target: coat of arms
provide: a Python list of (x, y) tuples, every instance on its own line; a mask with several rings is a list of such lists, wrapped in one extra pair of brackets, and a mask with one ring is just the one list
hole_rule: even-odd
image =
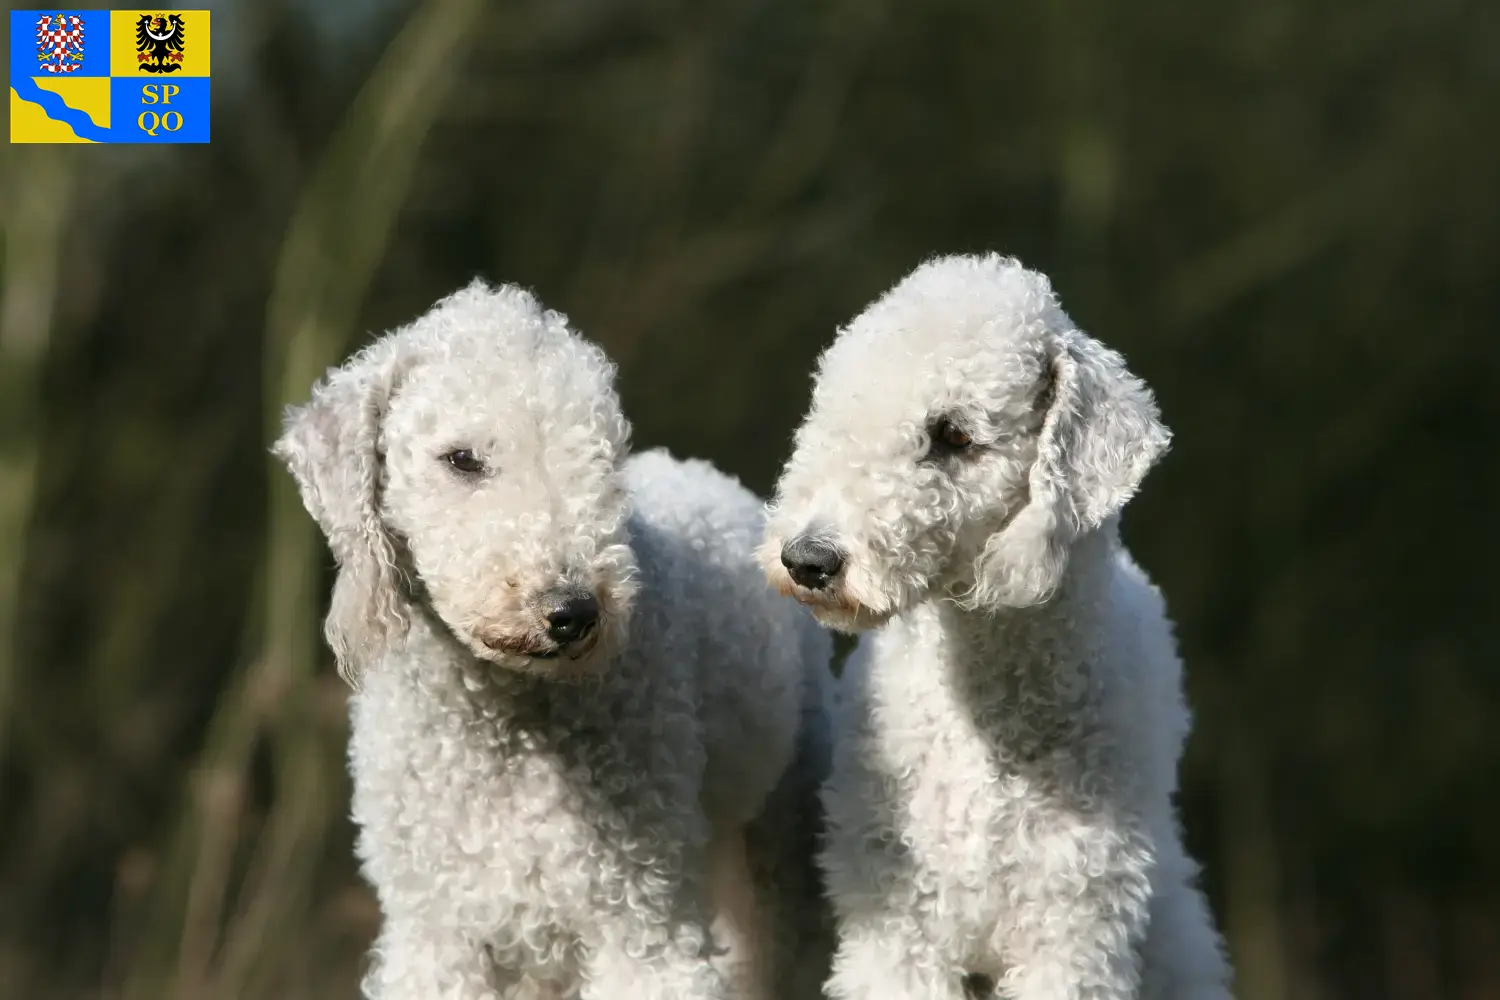
[(37, 56), (40, 69), (45, 72), (54, 74), (74, 72), (84, 63), (84, 19), (79, 15), (46, 14), (38, 18), (36, 32)]
[(139, 69), (151, 73), (172, 73), (182, 69), (184, 42), (184, 23), (181, 15), (174, 13), (169, 15), (158, 14), (154, 15), (144, 14), (138, 19), (136, 29)]

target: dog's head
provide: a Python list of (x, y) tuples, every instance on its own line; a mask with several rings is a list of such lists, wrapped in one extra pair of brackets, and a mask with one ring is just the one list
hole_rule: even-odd
[(613, 367), (598, 348), (570, 331), (564, 315), (545, 310), (528, 292), (509, 286), (491, 289), (478, 282), (443, 300), (416, 322), (381, 339), (315, 387), (311, 402), (289, 410), (284, 434), (272, 449), (295, 474), (304, 502), (329, 539), (340, 568), (325, 632), (349, 681), (404, 635), (416, 601), (425, 600), (446, 626), (474, 655), (506, 667), (555, 676), (581, 675), (621, 644), (630, 608), (635, 566), (627, 532), (628, 500), (617, 471), (628, 450), (629, 429), (613, 386)]
[(846, 630), (875, 627), (935, 593), (990, 610), (1046, 601), (1063, 577), (1072, 542), (1119, 510), (1170, 442), (1148, 388), (1125, 369), (1121, 357), (1079, 331), (1061, 308), (1046, 278), (1011, 259), (992, 256), (939, 258), (926, 262), (848, 325), (820, 360), (811, 407), (777, 488), (762, 558), (772, 585), (810, 606), (824, 624)]

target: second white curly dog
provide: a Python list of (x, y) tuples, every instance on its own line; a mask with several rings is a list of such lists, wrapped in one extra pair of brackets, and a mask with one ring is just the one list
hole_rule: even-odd
[[(800, 716), (817, 713), (816, 676), (827, 667), (829, 639), (808, 616), (768, 592), (754, 555), (762, 531), (762, 505), (747, 489), (701, 462), (677, 462), (660, 451), (628, 457), (628, 433), (606, 357), (523, 290), (473, 284), (353, 358), (292, 413), (276, 452), (289, 464), (340, 565), (325, 630), (344, 674), (360, 682), (352, 703), (351, 763), (362, 869), (377, 892), (385, 919), (364, 988), (371, 1000), (474, 1000), (580, 996), (594, 1000), (710, 1000), (765, 996), (775, 978), (797, 979), (762, 948), (776, 937), (752, 874), (758, 852), (767, 871), (785, 850), (744, 839), (794, 758)], [(757, 828), (798, 837), (776, 818)]]
[(836, 715), (833, 774), (824, 791), (829, 836), (822, 856), (838, 921), (838, 948), (827, 993), (837, 1000), (958, 1000), (967, 992), (1030, 1000), (1224, 1000), (1228, 970), (1174, 815), (1177, 764), (1189, 726), (1174, 643), (1161, 596), (1126, 554), (1118, 538), (1119, 512), (1169, 442), (1150, 393), (1114, 353), (1078, 330), (1059, 306), (1046, 278), (1004, 257), (945, 257), (924, 264), (850, 324), (821, 359), (812, 406), (783, 477), (763, 557), (773, 581), (836, 629), (870, 629), (845, 671)]

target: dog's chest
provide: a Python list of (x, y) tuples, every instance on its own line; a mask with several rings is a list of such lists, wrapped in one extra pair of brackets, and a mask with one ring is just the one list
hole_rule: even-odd
[(879, 671), (872, 680), (864, 757), (887, 776), (879, 785), (888, 799), (883, 808), (906, 847), (908, 860), (948, 903), (953, 918), (992, 926), (1001, 919), (1015, 880), (1045, 861), (1049, 841), (1040, 831), (1055, 826), (1063, 790), (1077, 770), (1082, 707), (1089, 693), (1040, 696), (1025, 685), (1001, 685), (991, 676), (981, 685), (933, 682), (938, 677), (955, 675), (948, 663), (907, 660), (899, 670)]
[(505, 963), (532, 969), (565, 968), (576, 945), (577, 932), (610, 887), (612, 846), (628, 840), (618, 799), (652, 781), (650, 761), (630, 752), (619, 734), (586, 715), (560, 723), (517, 718), (501, 713), (423, 710), (404, 702), (383, 714), (357, 714), (354, 738), (355, 818), (361, 828), (361, 851), (374, 884), (407, 886), (439, 922), (472, 928)]
[[(914, 726), (899, 723), (881, 728), (881, 736), (891, 739), (884, 752), (888, 759), (902, 761), (897, 773), (903, 776), (893, 787), (898, 800), (890, 805), (905, 840), (911, 845), (912, 860), (953, 891), (982, 896), (1003, 891), (997, 883), (1025, 849), (1018, 838), (1034, 795), (1032, 785), (1020, 768), (969, 720), (946, 712), (944, 705), (911, 701), (901, 707), (901, 714), (925, 714), (927, 723)], [(925, 735), (920, 739), (908, 738), (917, 731)]]
[[(570, 758), (547, 746), (501, 752), (473, 734), (461, 734), (448, 741), (414, 746), (400, 781), (398, 827), (406, 829), (420, 857), (429, 858), (433, 868), (431, 886), (449, 894), (460, 907), (479, 910), (496, 907), (500, 902), (525, 897), (529, 906), (568, 912), (585, 905), (586, 885), (577, 856), (598, 834), (590, 820), (603, 812), (593, 774), (584, 761)], [(475, 922), (486, 923), (482, 913), (474, 912)]]

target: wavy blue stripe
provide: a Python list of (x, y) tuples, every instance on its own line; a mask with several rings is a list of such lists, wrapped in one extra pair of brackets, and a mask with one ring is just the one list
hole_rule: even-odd
[(61, 95), (39, 87), (33, 77), (12, 75), (10, 83), (22, 99), (39, 105), (50, 119), (69, 125), (78, 137), (99, 142), (110, 142), (112, 138), (109, 129), (100, 127), (84, 112), (67, 105)]

